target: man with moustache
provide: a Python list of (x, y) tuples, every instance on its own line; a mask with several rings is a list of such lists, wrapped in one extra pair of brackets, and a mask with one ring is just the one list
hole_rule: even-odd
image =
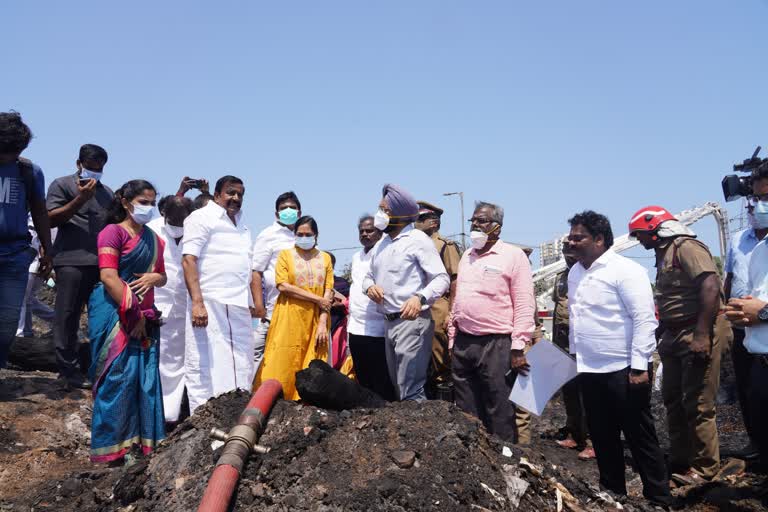
[(387, 400), (391, 401), (396, 399), (393, 385), (388, 372), (385, 348), (385, 323), (384, 316), (378, 309), (376, 304), (363, 291), (363, 282), (370, 267), (373, 249), (383, 233), (374, 227), (374, 219), (372, 215), (365, 215), (358, 220), (359, 241), (364, 248), (353, 255), (351, 266), (351, 284), (349, 298), (349, 314), (347, 328), (349, 335), (349, 346), (357, 378), (360, 384), (372, 390)]
[(237, 388), (250, 389), (255, 372), (254, 359), (255, 344), (250, 309), (253, 305), (250, 288), (253, 273), (251, 269), (252, 245), (250, 231), (242, 222), (241, 206), (245, 190), (242, 180), (233, 176), (224, 176), (217, 181), (213, 200), (204, 207), (193, 212), (184, 220), (183, 253), (182, 267), (189, 296), (185, 334), (186, 343), (185, 358), (186, 382), (191, 412), (212, 397)]

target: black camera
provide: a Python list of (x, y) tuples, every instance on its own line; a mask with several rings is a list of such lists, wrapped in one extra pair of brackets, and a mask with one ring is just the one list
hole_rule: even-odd
[(740, 164), (736, 164), (732, 167), (734, 172), (750, 173), (749, 175), (741, 176), (734, 174), (725, 176), (722, 181), (722, 187), (724, 196), (726, 201), (732, 201), (742, 197), (749, 197), (752, 193), (752, 178), (751, 173), (763, 164), (768, 162), (768, 158), (762, 159), (757, 156), (762, 149), (758, 145), (751, 158), (745, 160)]

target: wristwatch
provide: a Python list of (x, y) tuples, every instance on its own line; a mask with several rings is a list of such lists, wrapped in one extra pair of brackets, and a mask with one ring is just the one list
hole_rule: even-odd
[(768, 304), (758, 311), (757, 316), (758, 320), (761, 322), (768, 322)]
[(426, 297), (421, 294), (417, 293), (418, 294), (415, 294), (419, 299), (422, 306), (426, 305), (427, 304), (427, 300)]

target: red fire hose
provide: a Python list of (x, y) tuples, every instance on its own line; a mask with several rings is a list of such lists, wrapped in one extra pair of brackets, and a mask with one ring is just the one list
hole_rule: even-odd
[(282, 393), (282, 386), (279, 381), (271, 379), (262, 383), (253, 395), (234, 427), (230, 430), (215, 469), (209, 481), (197, 512), (226, 512), (240, 476), (243, 466), (252, 452), (259, 435), (263, 429), (268, 415), (275, 402)]

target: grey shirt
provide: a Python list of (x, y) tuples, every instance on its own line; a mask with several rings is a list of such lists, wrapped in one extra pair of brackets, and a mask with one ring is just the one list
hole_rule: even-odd
[[(96, 186), (94, 196), (83, 205), (73, 216), (70, 220), (60, 226), (56, 239), (53, 245), (54, 266), (98, 266), (97, 243), (98, 234), (105, 226), (107, 210), (113, 199), (113, 191), (108, 187), (100, 183)], [(58, 178), (51, 183), (46, 200), (49, 211), (62, 207), (72, 201), (79, 193), (77, 183), (78, 173)]]

